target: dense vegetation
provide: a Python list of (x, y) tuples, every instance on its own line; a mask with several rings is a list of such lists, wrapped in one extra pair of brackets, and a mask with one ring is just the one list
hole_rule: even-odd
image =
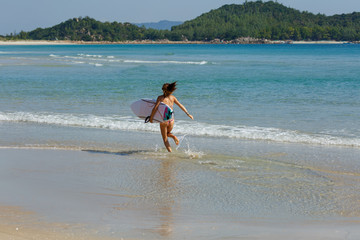
[(160, 39), (162, 37), (162, 31), (151, 29), (147, 29), (129, 23), (107, 22), (103, 23), (89, 17), (83, 18), (73, 18), (52, 27), (43, 29), (41, 27), (30, 32), (21, 32), (13, 38), (23, 39), (42, 40), (69, 40), (80, 41), (78, 40), (87, 41), (121, 41), (130, 40), (153, 39)]
[(103, 23), (88, 17), (71, 19), (53, 27), (44, 29), (40, 28), (30, 32), (21, 32), (16, 35), (6, 36), (7, 39), (62, 40), (105, 41), (144, 40), (152, 40), (167, 39), (175, 41), (187, 39), (191, 41), (197, 40), (202, 41), (209, 41), (215, 39), (219, 39), (230, 40), (242, 37), (246, 37), (261, 38), (275, 40), (323, 40), (356, 41), (360, 41), (360, 13), (344, 14), (340, 15), (328, 16), (320, 14), (316, 15), (308, 12), (302, 12), (285, 6), (276, 2), (270, 1), (267, 2), (258, 1), (254, 2), (246, 2), (241, 5), (225, 5), (219, 9), (213, 10), (181, 25), (172, 27), (171, 31), (165, 30), (146, 29), (129, 23), (107, 22)]
[(247, 2), (242, 5), (227, 5), (202, 15), (192, 21), (188, 21), (181, 25), (172, 28), (172, 33), (180, 33), (185, 36), (190, 40), (202, 40), (206, 39), (210, 40), (215, 38), (231, 40), (232, 39), (249, 36), (256, 38), (262, 38), (274, 40), (345, 40), (352, 41), (360, 39), (360, 13), (345, 14), (341, 15), (327, 16), (320, 14), (315, 15), (308, 12), (301, 12), (272, 1), (266, 2), (256, 1), (258, 2)]

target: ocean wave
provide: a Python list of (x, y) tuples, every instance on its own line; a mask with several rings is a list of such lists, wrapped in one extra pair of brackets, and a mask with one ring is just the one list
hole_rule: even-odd
[[(189, 135), (203, 137), (211, 137), (228, 138), (252, 140), (269, 141), (283, 143), (296, 143), (316, 145), (340, 146), (360, 148), (360, 137), (345, 137), (316, 133), (307, 133), (299, 131), (275, 128), (268, 128), (252, 126), (232, 126), (211, 124), (199, 122), (177, 120), (174, 132), (177, 134)], [(144, 124), (143, 120), (138, 119), (134, 117), (128, 116), (111, 115), (101, 116), (89, 114), (52, 113), (42, 112), (34, 113), (28, 112), (0, 112), (0, 121), (33, 123), (64, 126), (75, 127), (93, 128), (117, 130), (132, 131), (136, 131), (159, 132), (158, 124)]]
[(102, 58), (103, 56), (102, 55), (98, 55), (86, 54), (77, 54), (78, 56), (87, 57), (98, 58)]
[(98, 61), (112, 63), (123, 63), (144, 64), (175, 64), (196, 65), (203, 65), (208, 64), (208, 62), (203, 60), (204, 61), (186, 61), (164, 60), (148, 60), (126, 59), (118, 59), (114, 56), (93, 55), (89, 54), (78, 54), (75, 56), (69, 56), (67, 55), (63, 56), (52, 54), (50, 54), (49, 57), (54, 58), (58, 60), (64, 60), (62, 61), (72, 60), (91, 61), (89, 62)]
[(95, 65), (93, 66), (99, 67), (103, 66), (103, 64), (97, 63), (88, 63), (91, 65)]
[(39, 112), (35, 113), (27, 112), (0, 112), (0, 121), (17, 122), (23, 122), (45, 124), (66, 126), (81, 127), (99, 128), (105, 129), (120, 130), (151, 131), (155, 131), (159, 128), (153, 124), (144, 124), (144, 120), (133, 119), (135, 118), (114, 115), (102, 116), (93, 115), (89, 114), (80, 114), (58, 113)]
[(208, 63), (207, 61), (164, 61), (156, 61), (138, 60), (124, 60), (125, 63), (133, 63), (150, 64), (182, 64), (199, 65), (204, 65)]
[(192, 126), (187, 126), (186, 122), (181, 132), (184, 134), (194, 135), (203, 136), (216, 137), (229, 138), (253, 140), (269, 141), (287, 143), (296, 143), (318, 145), (340, 146), (353, 147), (360, 147), (360, 138), (352, 137), (354, 138), (346, 137), (342, 137), (333, 135), (317, 133), (307, 133), (294, 130), (274, 128), (269, 128), (253, 126), (231, 126), (200, 123), (191, 124)]

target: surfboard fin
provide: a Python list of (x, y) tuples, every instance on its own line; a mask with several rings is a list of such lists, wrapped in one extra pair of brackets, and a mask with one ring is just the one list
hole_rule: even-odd
[(147, 116), (145, 119), (145, 123), (148, 123), (150, 120), (150, 116)]

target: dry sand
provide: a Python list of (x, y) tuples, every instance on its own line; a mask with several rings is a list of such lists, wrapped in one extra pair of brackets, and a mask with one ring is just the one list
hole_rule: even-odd
[(22, 209), (21, 207), (7, 206), (0, 206), (0, 240), (71, 240), (109, 240), (116, 239), (102, 236), (96, 236), (97, 233), (91, 232), (87, 229), (85, 230), (79, 225), (59, 223), (51, 223), (40, 220), (36, 213)]
[(69, 41), (45, 41), (27, 40), (21, 40), (17, 41), (0, 41), (0, 46), (3, 45), (69, 45), (76, 44), (76, 43)]

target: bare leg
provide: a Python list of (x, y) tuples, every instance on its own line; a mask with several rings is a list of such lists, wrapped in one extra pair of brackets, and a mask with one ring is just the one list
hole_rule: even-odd
[(169, 134), (166, 136), (173, 138), (176, 145), (179, 145), (179, 141), (177, 137), (171, 133), (167, 133)]
[(161, 123), (160, 124), (160, 128), (163, 140), (165, 146), (169, 152), (172, 152), (172, 150), (170, 146), (170, 144), (168, 140), (168, 124), (167, 122), (163, 122)]
[(174, 120), (172, 120), (169, 124), (167, 130), (167, 136), (173, 138), (174, 140), (176, 145), (179, 145), (179, 141), (177, 137), (173, 134), (171, 132), (173, 128), (174, 124)]

